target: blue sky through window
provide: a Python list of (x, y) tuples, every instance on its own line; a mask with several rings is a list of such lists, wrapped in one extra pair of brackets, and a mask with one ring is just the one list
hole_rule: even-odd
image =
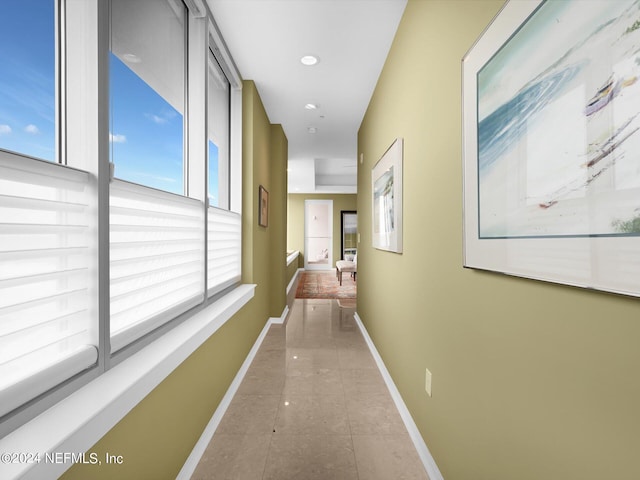
[(115, 176), (121, 179), (183, 195), (183, 116), (159, 95), (116, 56), (111, 52), (110, 63), (111, 126), (110, 135), (112, 161), (115, 163)]
[(56, 161), (55, 136), (55, 14), (54, 0), (22, 0), (20, 1), (3, 1), (0, 7), (0, 148), (51, 161)]
[[(50, 161), (56, 161), (56, 131), (55, 0), (22, 0), (18, 1), (3, 1), (0, 7), (0, 148)], [(184, 194), (183, 141), (183, 116), (117, 57), (110, 53), (110, 90), (111, 110), (110, 126), (111, 160), (116, 164), (115, 177), (178, 194)], [(209, 183), (209, 195), (217, 205), (218, 199), (217, 170), (218, 149), (212, 143), (209, 150), (211, 173)]]
[(208, 186), (209, 206), (220, 207), (219, 188), (218, 184), (219, 182), (218, 157), (218, 148), (213, 141), (209, 140), (209, 177)]
[[(106, 156), (106, 140), (110, 142), (109, 158), (116, 163), (116, 175), (120, 178), (179, 194), (183, 194), (184, 172), (184, 123), (186, 112), (184, 98), (174, 101), (175, 108), (151, 87), (163, 82), (149, 80), (148, 70), (139, 76), (132, 70), (141, 71), (136, 66), (121, 60), (104, 49), (97, 50), (92, 39), (95, 25), (93, 21), (80, 22), (69, 37), (69, 45), (79, 49), (70, 48), (66, 57), (75, 61), (69, 63), (70, 78), (83, 78), (82, 86), (75, 91), (69, 90), (69, 108), (67, 113), (59, 100), (66, 98), (62, 90), (56, 91), (56, 86), (55, 37), (55, 4), (66, 5), (76, 18), (85, 18), (85, 0), (0, 0), (0, 147), (52, 161), (56, 160), (56, 130), (60, 118), (55, 118), (58, 105), (71, 125), (76, 125), (87, 117), (90, 134), (98, 127)], [(228, 159), (229, 145), (227, 135), (216, 144), (211, 142), (208, 149), (208, 160), (212, 173), (212, 178), (203, 179), (205, 159), (201, 158), (198, 164), (203, 169), (193, 178), (204, 187), (206, 181), (210, 187), (210, 195), (218, 202), (218, 179), (220, 170), (223, 174), (229, 170)], [(74, 181), (83, 192), (82, 197), (90, 197), (92, 219), (91, 226), (98, 226), (112, 232), (119, 231), (110, 222), (108, 211), (93, 212), (98, 196), (94, 187), (85, 192), (87, 184), (83, 176), (83, 181), (79, 178)], [(59, 238), (66, 237), (62, 224), (67, 210), (74, 212), (78, 209), (72, 206), (59, 209), (50, 201), (51, 208), (44, 208), (55, 213), (50, 226)], [(173, 8), (184, 10), (183, 27), (188, 24), (187, 10), (180, 0), (168, 2), (161, 0), (122, 0), (119, 4), (136, 4), (144, 7), (166, 4)], [(77, 151), (88, 155), (87, 165), (108, 160), (94, 148), (95, 141), (79, 138)], [(95, 59), (84, 64), (87, 68), (79, 68), (87, 51), (100, 52), (100, 65), (109, 65), (109, 72), (100, 72), (100, 78), (94, 75)], [(87, 239), (88, 255), (96, 258), (95, 246), (109, 248), (109, 239), (100, 234), (100, 238)], [(204, 281), (207, 267), (204, 262), (197, 262), (191, 269), (199, 281), (191, 283), (197, 287)], [(152, 47), (157, 46), (155, 42), (136, 28), (130, 28), (131, 36)], [(99, 291), (92, 290), (89, 305), (104, 300), (109, 301), (108, 292), (102, 291), (102, 282)], [(108, 318), (105, 325), (93, 315), (91, 329), (99, 328), (107, 338), (115, 332), (109, 332)], [(85, 89), (92, 92), (99, 85), (109, 91), (99, 91), (104, 101), (98, 101), (92, 96), (82, 98)], [(53, 279), (63, 287), (74, 288), (75, 280), (69, 287), (65, 270)], [(41, 248), (68, 246), (69, 240), (52, 242), (46, 237)], [(79, 276), (74, 269), (75, 261), (68, 265), (62, 253), (54, 254), (61, 258), (61, 266), (69, 269), (74, 278)], [(95, 114), (97, 107), (104, 116), (109, 115), (109, 124), (93, 124), (98, 118)], [(39, 163), (60, 173), (70, 170), (62, 166), (30, 161), (27, 163)], [(178, 216), (169, 214), (165, 227), (170, 229), (172, 224), (180, 224)], [(75, 195), (69, 198), (61, 188), (56, 188), (60, 193), (55, 200), (74, 201)], [(163, 36), (166, 30), (157, 26), (151, 18), (149, 31), (154, 30)], [(204, 132), (191, 140), (201, 144), (204, 151), (206, 138)], [(104, 25), (109, 19), (95, 16), (94, 9), (90, 8), (88, 14), (93, 14), (93, 19)], [(109, 269), (114, 272), (116, 266), (101, 261), (101, 266), (106, 268), (105, 274), (109, 278)], [(229, 198), (228, 184), (220, 183), (223, 198)], [(153, 236), (157, 228), (153, 227), (148, 230), (156, 243), (161, 242), (164, 237)], [(91, 270), (85, 275), (93, 284), (98, 274)], [(79, 245), (75, 238), (82, 235), (73, 233), (70, 246)], [(240, 230), (234, 229), (239, 238), (233, 243), (239, 247), (241, 242)], [(163, 273), (158, 274), (157, 265), (151, 265), (155, 270), (149, 274), (164, 277)], [(184, 94), (185, 88), (184, 82), (174, 89)], [(200, 233), (206, 235), (205, 223), (200, 222)], [(24, 164), (27, 159), (17, 157), (15, 164)], [(219, 272), (212, 272), (210, 267), (209, 278), (217, 278)], [(32, 416), (29, 411), (20, 413), (18, 419), (21, 423), (25, 413)], [(168, 67), (183, 76), (186, 69), (175, 69)], [(212, 280), (209, 285), (210, 290), (217, 285), (223, 285)], [(165, 55), (167, 49), (155, 49), (161, 55)], [(29, 203), (21, 202), (30, 207), (43, 206)], [(68, 138), (80, 137), (81, 130)], [(182, 269), (185, 273), (177, 272), (185, 278), (189, 271)], [(202, 295), (207, 294), (199, 287), (196, 292)], [(82, 165), (81, 159), (76, 159), (74, 155), (71, 159)], [(73, 221), (78, 215), (73, 213), (72, 223), (88, 223)], [(125, 49), (121, 55), (126, 60), (128, 53)], [(36, 409), (40, 408), (38, 403), (42, 399), (35, 399)], [(240, 268), (239, 259), (235, 264), (238, 273)], [(202, 119), (194, 118), (194, 122), (204, 123)], [(100, 202), (110, 200), (100, 195)], [(108, 3), (111, 8), (115, 2), (100, 0)], [(185, 290), (184, 299), (192, 294)], [(206, 101), (206, 95), (201, 91), (202, 100)], [(203, 50), (204, 45), (191, 47)], [(189, 240), (185, 248), (192, 249)], [(128, 275), (136, 269), (130, 266)], [(102, 188), (106, 179), (100, 178)], [(158, 92), (164, 92), (163, 88), (157, 87)], [(27, 190), (25, 196), (33, 197)], [(203, 250), (208, 247), (200, 242)], [(136, 240), (145, 240), (139, 235)], [(47, 273), (46, 280), (52, 276)], [(74, 25), (70, 19), (68, 25)], [(150, 199), (157, 198), (149, 194)], [(29, 229), (29, 236), (34, 237)], [(200, 42), (207, 41), (201, 37)], [(66, 71), (63, 64), (61, 70)], [(72, 248), (73, 252), (80, 248)]]

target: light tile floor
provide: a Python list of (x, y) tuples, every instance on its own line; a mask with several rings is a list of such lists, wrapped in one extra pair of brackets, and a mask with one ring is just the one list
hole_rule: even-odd
[(354, 320), (355, 301), (295, 299), (285, 325), (271, 327), (194, 473), (192, 479), (241, 480), (408, 480), (428, 478), (376, 365)]

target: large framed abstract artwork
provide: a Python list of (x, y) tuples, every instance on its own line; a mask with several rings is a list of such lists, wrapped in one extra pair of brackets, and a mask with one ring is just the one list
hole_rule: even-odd
[(489, 270), (531, 278), (635, 296), (640, 296), (640, 2), (636, 0), (521, 0), (508, 2), (462, 60), (463, 96), (464, 266)]
[(372, 170), (372, 243), (374, 248), (402, 254), (402, 229), (403, 165), (403, 138), (397, 138), (374, 166)]

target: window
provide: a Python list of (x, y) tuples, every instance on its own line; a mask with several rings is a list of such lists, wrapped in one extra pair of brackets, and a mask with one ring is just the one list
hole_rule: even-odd
[(56, 161), (56, 74), (55, 0), (24, 0), (19, 2), (3, 2), (1, 7), (0, 26), (0, 149), (50, 161)]
[[(109, 369), (180, 322), (213, 304), (212, 296), (240, 281), (241, 243), (241, 136), (237, 128), (241, 125), (240, 81), (227, 52), (217, 61), (206, 39), (221, 39), (204, 10), (192, 14), (181, 0), (93, 0), (27, 0), (0, 3), (0, 61), (11, 68), (0, 68), (0, 438)], [(115, 164), (115, 179), (108, 174), (108, 159)], [(110, 25), (110, 43), (100, 35)], [(207, 207), (207, 194), (214, 206)]]
[(115, 165), (115, 176), (120, 179), (178, 194), (184, 194), (184, 147), (186, 55), (186, 8), (180, 0), (112, 0), (110, 75), (111, 122), (110, 130), (111, 160)]
[[(186, 7), (178, 0), (144, 1), (114, 0), (112, 4), (112, 22), (111, 81), (112, 105), (111, 148), (116, 176), (136, 183), (128, 184), (119, 180), (112, 182), (110, 198), (111, 306), (111, 354), (201, 302), (204, 297), (204, 255), (203, 204), (200, 200), (182, 197), (186, 180), (183, 165), (186, 58)], [(152, 190), (143, 185), (173, 193)]]
[(28, 0), (23, 2), (4, 2), (0, 19), (0, 128), (0, 181), (0, 417), (95, 364), (98, 356), (98, 339), (95, 309), (91, 299), (93, 265), (89, 252), (96, 246), (91, 235), (89, 173), (52, 163), (58, 160), (56, 142), (57, 114), (56, 3), (52, 0)]
[(212, 295), (239, 281), (241, 274), (241, 218), (239, 214), (230, 211), (230, 104), (231, 100), (230, 83), (210, 48), (208, 67), (208, 205), (208, 294)]

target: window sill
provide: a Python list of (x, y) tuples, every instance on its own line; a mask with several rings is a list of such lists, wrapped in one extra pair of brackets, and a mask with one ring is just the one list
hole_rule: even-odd
[(0, 440), (0, 453), (40, 454), (41, 463), (0, 463), (0, 479), (56, 478), (73, 465), (69, 458), (69, 463), (48, 463), (43, 460), (46, 453), (84, 453), (103, 436), (192, 353), (247, 303), (252, 299), (256, 285), (241, 285), (211, 305), (185, 321), (138, 352), (106, 372), (26, 424)]

